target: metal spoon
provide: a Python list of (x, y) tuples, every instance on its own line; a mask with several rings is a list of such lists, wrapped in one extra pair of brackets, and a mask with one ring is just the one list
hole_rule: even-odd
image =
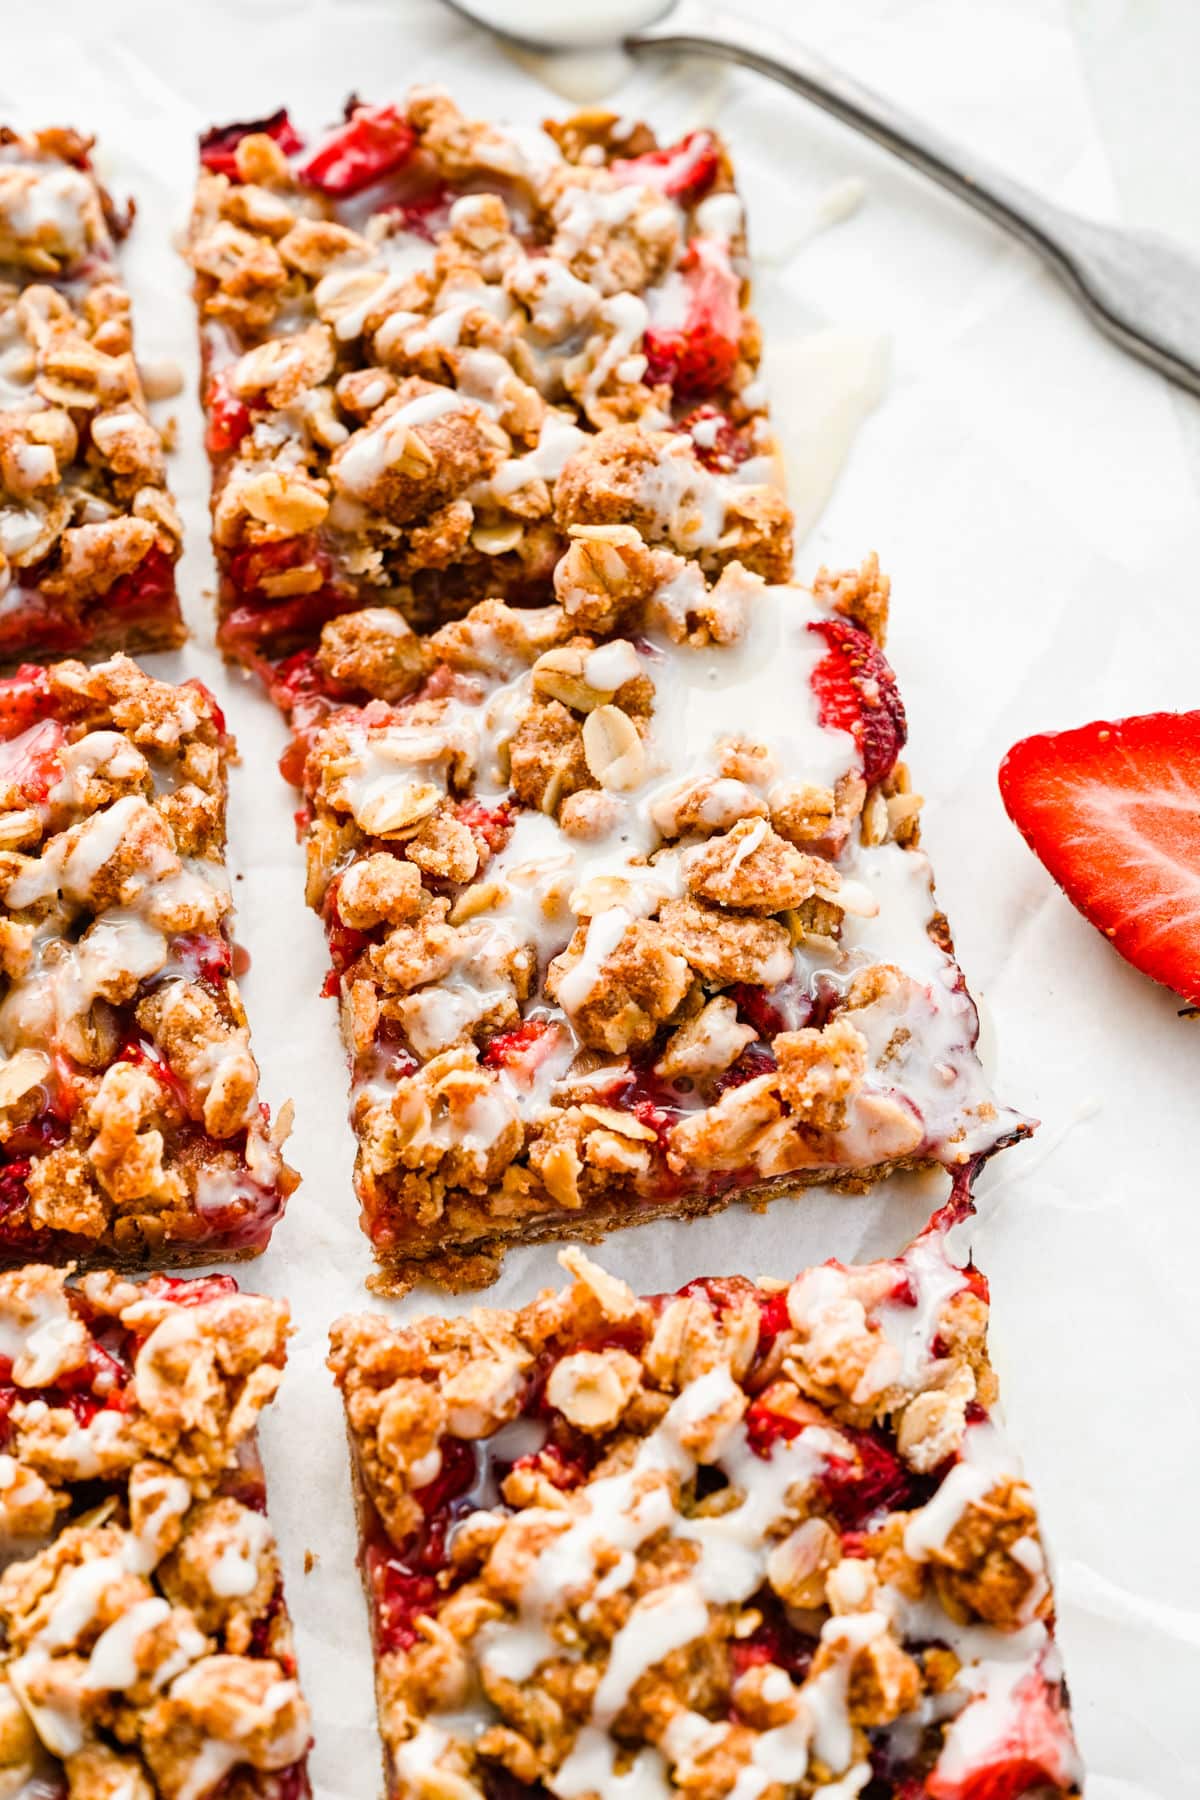
[(447, 0), (454, 9), (522, 48), (548, 52), (619, 47), (631, 55), (667, 53), (705, 56), (731, 61), (777, 80), (877, 142), (1009, 232), (1038, 255), (1113, 342), (1188, 391), (1200, 396), (1200, 266), (1164, 237), (1103, 226), (1059, 208), (768, 27), (703, 0), (594, 0), (573, 18), (562, 0)]

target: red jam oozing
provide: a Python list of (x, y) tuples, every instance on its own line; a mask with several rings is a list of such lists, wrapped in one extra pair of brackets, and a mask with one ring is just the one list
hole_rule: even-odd
[(459, 820), (466, 825), (486, 852), (494, 854), (504, 847), (515, 824), (515, 809), (505, 801), (490, 809), (474, 799), (455, 803), (454, 811)]
[(859, 1530), (878, 1513), (906, 1508), (916, 1504), (916, 1484), (910, 1472), (890, 1444), (878, 1433), (838, 1427), (854, 1443), (857, 1460), (852, 1462), (834, 1458), (827, 1462), (820, 1478), (820, 1485), (827, 1504), (844, 1531)]
[(174, 604), (175, 592), (174, 560), (156, 545), (151, 547), (138, 565), (112, 585), (96, 604), (109, 614), (119, 617), (125, 624), (157, 614), (164, 610), (167, 602)]
[(380, 1655), (411, 1647), (417, 1638), (416, 1621), (423, 1613), (434, 1611), (445, 1588), (437, 1579), (446, 1567), (446, 1535), (465, 1497), (477, 1480), (477, 1454), (473, 1445), (448, 1436), (440, 1441), (441, 1467), (435, 1480), (412, 1494), (425, 1515), (423, 1526), (401, 1546), (389, 1543), (379, 1526), (367, 1543), (364, 1554), (367, 1582), (371, 1599), (377, 1650)]

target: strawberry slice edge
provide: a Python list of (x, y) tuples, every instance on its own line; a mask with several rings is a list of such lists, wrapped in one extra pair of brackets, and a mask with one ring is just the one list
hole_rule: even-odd
[(1026, 737), (1011, 748), (1000, 766), (999, 785), (1005, 808), (1035, 854), (1074, 905), (1135, 968), (1195, 1005), (1200, 1005), (1200, 711), (1152, 713)]

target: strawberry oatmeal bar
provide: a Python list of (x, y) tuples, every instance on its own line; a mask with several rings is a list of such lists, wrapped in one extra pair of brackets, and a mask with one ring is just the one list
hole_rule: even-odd
[(305, 146), (285, 113), (206, 134), (188, 248), (200, 316), (223, 648), (242, 659), (314, 641), (323, 622), (348, 609), (384, 602), (433, 625), (484, 598), (544, 599), (570, 524), (641, 521), (649, 535), (716, 572), (733, 558), (773, 580), (786, 578), (791, 563), (790, 514), (777, 489), (748, 286), (742, 214), (724, 147), (706, 130), (661, 150), (646, 127), (595, 112), (521, 136), (464, 118), (440, 90), (413, 90), (404, 107), (350, 103), (341, 127)]
[(178, 1264), (259, 1253), (297, 1180), (279, 1154), (291, 1108), (272, 1126), (258, 1095), (258, 1074), (234, 975), (230, 890), (224, 860), (227, 763), (235, 750), (215, 701), (199, 682), (171, 686), (119, 655), (103, 665), (27, 665), (0, 686), (0, 1260), (40, 1257)]
[(422, 640), (391, 609), (370, 609), (329, 622), (318, 647), (278, 666), (274, 688), (297, 728), (287, 767), (305, 783), (310, 902), (324, 913), (352, 1070), (358, 1194), (387, 1292), (428, 1274), (457, 1286), (489, 1281), (506, 1245), (712, 1210), (738, 1197), (759, 1203), (819, 1181), (860, 1189), (888, 1169), (938, 1163), (962, 1168), (1029, 1127), (993, 1102), (976, 1058), (977, 1025), (917, 841), (919, 803), (900, 758), (905, 714), (882, 648), (889, 587), (872, 560), (858, 573), (819, 577), (814, 590), (770, 586), (735, 563), (710, 584), (699, 567), (623, 525), (579, 528), (555, 572), (556, 603), (535, 610), (489, 599)]
[(306, 1800), (309, 1715), (299, 1684), (254, 1427), (281, 1380), (289, 1323), (282, 1302), (240, 1292), (228, 1275), (186, 1281), (158, 1275), (140, 1285), (106, 1270), (69, 1283), (62, 1271), (34, 1263), (0, 1276), (0, 1498), (5, 1565), (0, 1585), (0, 1791), (42, 1800)]
[(89, 166), (90, 140), (66, 129), (47, 129), (25, 137), (0, 127), (0, 662), (31, 655), (175, 647), (185, 636), (174, 582), (182, 529), (166, 483), (163, 439), (148, 417), (143, 386), (132, 353), (130, 304), (116, 268), (114, 244), (127, 228)]
[(333, 1328), (331, 1366), (345, 1394), (390, 1793), (412, 1800), (627, 1795), (633, 1800), (771, 1800), (827, 1794), (830, 1800), (993, 1800), (1077, 1792), (1080, 1778), (1053, 1629), (1053, 1599), (1033, 1499), (994, 1413), (996, 1385), (986, 1352), (987, 1286), (948, 1255), (944, 1233), (963, 1208), (952, 1202), (900, 1258), (854, 1267), (831, 1262), (784, 1284), (730, 1277), (692, 1282), (678, 1294), (642, 1299), (573, 1249), (560, 1256), (574, 1281), (515, 1312), (489, 1309), (399, 1327), (373, 1315), (343, 1318)]

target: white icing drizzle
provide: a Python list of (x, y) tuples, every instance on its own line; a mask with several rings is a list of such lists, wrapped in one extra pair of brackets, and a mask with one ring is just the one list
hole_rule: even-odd
[(138, 1639), (153, 1629), (169, 1616), (172, 1607), (166, 1600), (156, 1596), (138, 1602), (100, 1635), (91, 1651), (83, 1681), (89, 1689), (123, 1691), (133, 1685), (139, 1675), (135, 1652)]
[[(530, 1084), (501, 1071), (501, 1083), (527, 1119), (539, 1118), (571, 1063), (571, 1017), (584, 1004), (631, 920), (684, 893), (682, 860), (695, 837), (664, 847), (659, 822), (671, 829), (679, 793), (702, 776), (713, 784), (704, 806), (709, 822), (725, 828), (794, 782), (831, 789), (862, 765), (852, 737), (821, 724), (810, 680), (828, 645), (806, 627), (824, 616), (802, 588), (748, 588), (743, 629), (732, 643), (701, 648), (673, 643), (663, 631), (600, 645), (587, 656), (587, 678), (603, 693), (643, 672), (655, 687), (643, 780), (631, 793), (612, 796), (614, 823), (598, 837), (570, 837), (543, 814), (520, 810), (508, 840), (484, 871), (495, 896), (483, 917), (501, 955), (529, 947), (541, 971), (565, 947), (578, 921), (571, 898), (602, 879), (617, 877), (625, 889), (610, 907), (590, 911), (584, 956), (561, 982), (556, 1004), (535, 995), (536, 1008), (564, 1029), (558, 1046)], [(975, 1012), (954, 964), (927, 934), (935, 909), (928, 860), (894, 843), (864, 846), (857, 825), (838, 863), (845, 913), (840, 944), (783, 945), (763, 968), (764, 986), (792, 979), (802, 993), (819, 977), (845, 986), (858, 968), (891, 963), (911, 978), (898, 1001), (882, 1000), (853, 1014), (868, 1047), (868, 1077), (830, 1159), (836, 1166), (871, 1165), (919, 1142), (960, 1159), (994, 1142), (1005, 1121), (986, 1109), (991, 1099), (974, 1051)], [(476, 767), (474, 794), (484, 804), (498, 804), (508, 791), (502, 750), (530, 699), (530, 673), (521, 667), (495, 685), (479, 707), (451, 703), (446, 729), (397, 725), (374, 729), (343, 789), (357, 815), (365, 804), (387, 807), (405, 781), (422, 780), (445, 788), (450, 757)], [(486, 1013), (497, 997), (496, 977), (478, 961), (454, 969), (441, 1002), (430, 995), (411, 1008), (421, 1034), (417, 1054), (430, 1054)], [(760, 785), (718, 776), (719, 742), (744, 737), (771, 752)], [(658, 604), (686, 610), (699, 602), (700, 573), (691, 567), (658, 596)], [(764, 821), (739, 846), (743, 861), (767, 832)], [(915, 1326), (910, 1315), (898, 1308), (892, 1322), (900, 1337)], [(702, 1103), (681, 1094), (681, 1109)]]
[(238, 1517), (232, 1538), (208, 1571), (208, 1581), (213, 1593), (223, 1599), (244, 1598), (254, 1590), (259, 1577), (259, 1558), (273, 1541), (271, 1530), (266, 1518), (248, 1508), (243, 1508)]
[(1019, 1477), (1019, 1465), (1011, 1449), (1000, 1432), (990, 1421), (980, 1421), (968, 1426), (964, 1434), (960, 1461), (952, 1468), (931, 1499), (910, 1517), (904, 1533), (904, 1550), (917, 1562), (928, 1560), (932, 1552), (943, 1549), (949, 1536), (970, 1504), (980, 1502), (997, 1482)]

